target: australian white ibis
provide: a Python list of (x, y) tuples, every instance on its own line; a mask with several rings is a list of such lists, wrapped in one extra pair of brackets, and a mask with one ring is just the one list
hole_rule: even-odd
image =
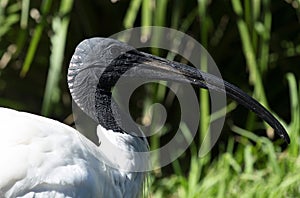
[[(111, 89), (121, 76), (127, 78), (139, 77), (190, 83), (196, 86), (221, 92), (226, 91), (227, 95), (255, 113), (273, 127), (279, 136), (289, 143), (289, 137), (284, 128), (274, 116), (255, 100), (238, 88), (212, 75), (202, 72), (195, 68), (176, 62), (171, 61), (138, 51), (124, 43), (109, 38), (93, 38), (85, 40), (78, 45), (70, 63), (68, 74), (68, 82), (71, 94), (77, 105), (88, 115), (98, 123), (97, 132), (100, 145), (95, 145), (74, 129), (57, 121), (40, 116), (4, 108), (0, 108), (0, 197), (80, 197), (84, 198), (91, 197), (126, 197), (130, 198), (140, 196), (145, 175), (142, 171), (135, 171), (147, 166), (147, 159), (134, 157), (129, 153), (148, 152), (148, 146), (145, 138), (136, 136), (120, 127), (111, 102)], [(121, 153), (115, 152), (105, 145), (108, 140), (116, 144), (118, 148), (128, 152), (125, 156)], [(225, 90), (221, 89), (224, 82)]]

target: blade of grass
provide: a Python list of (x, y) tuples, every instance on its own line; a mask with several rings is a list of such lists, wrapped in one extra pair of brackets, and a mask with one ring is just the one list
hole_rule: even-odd
[(58, 102), (60, 93), (59, 92), (58, 82), (59, 82), (61, 75), (62, 63), (63, 63), (66, 40), (67, 35), (68, 31), (69, 19), (69, 15), (68, 15), (72, 8), (73, 4), (73, 0), (62, 0), (60, 6), (58, 15), (53, 18), (52, 26), (54, 33), (50, 38), (52, 47), (50, 58), (50, 66), (48, 74), (46, 86), (42, 108), (42, 114), (46, 116), (49, 115), (52, 104)]
[[(155, 14), (153, 16), (153, 25), (156, 26), (166, 26), (166, 21), (165, 21), (167, 14), (167, 6), (168, 0), (159, 0), (154, 2), (156, 2)], [(154, 29), (152, 38), (152, 42), (151, 40), (153, 46), (159, 46), (158, 44), (160, 43), (162, 38), (160, 34), (160, 31), (156, 31), (156, 29)], [(158, 55), (160, 54), (160, 50), (157, 48), (152, 48), (151, 51), (153, 54)]]
[(154, 25), (157, 26), (165, 26), (166, 22), (165, 20), (167, 15), (167, 6), (168, 0), (160, 0), (156, 1), (156, 14), (154, 16)]
[(127, 10), (126, 14), (124, 18), (123, 24), (126, 29), (131, 28), (134, 26), (134, 23), (136, 19), (137, 15), (138, 12), (141, 5), (142, 0), (133, 0), (129, 2), (131, 3), (130, 4), (128, 9)]
[[(204, 151), (208, 150), (210, 146), (210, 139), (209, 124), (210, 118), (209, 111), (210, 107), (208, 91), (203, 89), (199, 89), (200, 99), (200, 124), (199, 128), (200, 134), (200, 138), (199, 142), (201, 143), (202, 142), (200, 150), (204, 150)], [(208, 1), (204, 0), (198, 0), (198, 14), (200, 18), (200, 31), (201, 43), (205, 49), (206, 47), (207, 49), (208, 41), (208, 32), (207, 15), (206, 10), (208, 5)], [(208, 71), (207, 60), (208, 62), (206, 54), (201, 54), (200, 60), (200, 67), (199, 69), (203, 71)], [(209, 141), (205, 141), (205, 140), (209, 140)]]
[[(146, 92), (152, 93), (153, 97), (151, 98), (147, 98), (145, 102), (143, 115), (146, 115), (149, 110), (151, 105), (154, 103), (162, 103), (166, 94), (166, 87), (165, 82), (162, 82), (161, 80), (160, 84), (156, 84), (152, 85), (146, 87), (148, 91)], [(151, 150), (154, 150), (159, 149), (160, 145), (160, 136), (158, 135), (152, 135), (150, 138), (150, 146)], [(157, 130), (157, 121), (159, 121), (160, 120), (153, 119), (155, 114), (155, 112), (151, 112), (154, 113), (152, 116), (150, 132), (152, 134), (157, 133), (156, 128)], [(158, 161), (159, 163), (159, 157), (158, 153), (154, 153), (156, 154), (153, 154), (151, 160), (153, 164), (158, 165), (158, 167), (160, 167)], [(160, 175), (161, 173), (161, 168), (157, 168), (155, 171), (156, 174)], [(166, 129), (165, 126), (164, 129)]]
[(291, 121), (289, 126), (290, 130), (293, 133), (290, 133), (291, 139), (294, 140), (289, 147), (288, 151), (291, 156), (297, 157), (299, 154), (299, 142), (300, 122), (300, 106), (299, 108), (300, 92), (300, 86), (298, 89), (297, 86), (297, 82), (295, 77), (293, 73), (289, 73), (286, 75), (287, 81), (288, 79), (290, 97)]
[(272, 15), (270, 5), (270, 1), (268, 0), (263, 0), (263, 26), (262, 30), (259, 30), (256, 24), (256, 31), (262, 36), (258, 45), (260, 49), (258, 51), (260, 52), (258, 56), (259, 60), (259, 66), (260, 70), (262, 73), (266, 71), (268, 67), (269, 57), (269, 46), (271, 34)]
[(241, 128), (237, 126), (233, 125), (232, 127), (231, 125), (231, 130), (240, 135), (246, 137), (251, 140), (257, 143), (261, 140), (260, 139), (259, 136), (258, 136), (247, 130)]
[(220, 118), (225, 116), (227, 112), (228, 113), (232, 111), (237, 107), (237, 103), (236, 102), (232, 102), (230, 103), (226, 106), (221, 109), (217, 110), (219, 111), (214, 112), (211, 114), (211, 118), (210, 121), (213, 122)]
[(198, 161), (200, 160), (202, 160), (197, 157), (197, 155), (193, 155), (191, 159), (190, 172), (189, 171), (188, 184), (188, 190), (187, 188), (188, 193), (188, 197), (195, 197), (195, 195), (199, 188), (198, 185), (199, 185), (198, 182), (200, 179), (202, 167), (202, 164)]
[[(141, 21), (142, 27), (149, 26), (151, 26), (153, 18), (152, 20), (152, 7), (151, 3), (154, 3), (150, 0), (144, 0), (142, 4), (142, 23)], [(151, 33), (151, 28), (142, 28), (141, 36), (141, 40), (142, 42), (146, 42), (149, 38)]]
[(262, 148), (264, 149), (268, 156), (268, 162), (269, 166), (267, 166), (272, 168), (272, 172), (277, 175), (281, 175), (282, 174), (278, 163), (276, 153), (275, 148), (273, 144), (269, 139), (263, 138), (262, 139), (262, 140), (264, 144)]
[(42, 17), (41, 15), (41, 20), (37, 25), (35, 29), (30, 43), (29, 46), (24, 63), (23, 64), (20, 74), (21, 77), (25, 77), (30, 68), (30, 66), (32, 62), (36, 52), (41, 36), (46, 22), (45, 19), (45, 17), (50, 10), (52, 4), (52, 0), (43, 0), (41, 6), (41, 11)]
[(44, 24), (43, 26), (41, 22), (40, 24), (37, 25), (34, 31), (34, 33), (32, 37), (32, 39), (29, 46), (23, 66), (21, 70), (20, 75), (21, 77), (25, 77), (30, 68), (32, 62), (40, 40), (44, 28)]
[(22, 3), (21, 15), (20, 26), (22, 29), (26, 29), (28, 24), (29, 8), (30, 4), (30, 0), (23, 0)]
[(172, 13), (171, 22), (171, 28), (178, 29), (178, 28), (180, 24), (180, 17), (183, 4), (183, 1), (181, 0), (175, 0), (172, 6), (172, 10), (171, 15)]
[(245, 173), (251, 174), (253, 171), (253, 167), (254, 161), (253, 156), (251, 152), (251, 146), (247, 145), (246, 146), (244, 150), (245, 162)]

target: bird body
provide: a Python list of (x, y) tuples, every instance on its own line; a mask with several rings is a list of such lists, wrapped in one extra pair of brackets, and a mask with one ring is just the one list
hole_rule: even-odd
[[(54, 120), (32, 114), (4, 108), (0, 108), (0, 154), (1, 158), (0, 181), (0, 197), (80, 197), (84, 198), (93, 197), (138, 197), (144, 177), (144, 173), (122, 171), (111, 167), (103, 162), (107, 155), (112, 156), (114, 152), (110, 152), (104, 149), (102, 144), (98, 147), (82, 135), (76, 130), (66, 125)], [(135, 150), (134, 143), (130, 148), (130, 138), (124, 137), (129, 135), (117, 133), (114, 137), (110, 137), (110, 140), (117, 141), (119, 146), (123, 149), (131, 150)], [(100, 142), (102, 137), (107, 133), (112, 133), (101, 127), (97, 127), (98, 133), (103, 135), (98, 138)], [(118, 159), (119, 156), (110, 157), (110, 160)], [(121, 141), (126, 138), (127, 142)]]

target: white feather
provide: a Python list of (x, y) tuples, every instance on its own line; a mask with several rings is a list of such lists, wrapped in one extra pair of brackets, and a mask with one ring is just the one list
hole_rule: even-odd
[[(113, 168), (104, 163), (103, 159), (107, 162), (114, 164), (118, 167), (125, 167), (134, 168), (140, 161), (129, 154), (123, 156), (109, 149), (107, 140), (117, 143), (122, 150), (127, 151), (147, 151), (147, 144), (139, 138), (126, 134), (116, 133), (106, 130), (99, 126), (97, 132), (101, 145), (98, 147), (74, 129), (57, 121), (31, 114), (4, 108), (0, 108), (0, 155), (1, 159), (0, 168), (0, 197), (56, 197), (82, 197), (86, 198), (91, 197), (135, 197), (139, 196), (144, 178), (144, 173), (134, 172)], [(142, 163), (143, 167), (147, 163)], [(123, 162), (127, 162), (124, 166)]]

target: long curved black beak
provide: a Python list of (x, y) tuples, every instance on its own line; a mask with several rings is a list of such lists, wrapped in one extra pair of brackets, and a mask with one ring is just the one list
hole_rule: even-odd
[[(257, 101), (237, 87), (213, 75), (201, 71), (193, 67), (180, 63), (172, 61), (155, 56), (135, 50), (131, 50), (124, 53), (114, 60), (111, 65), (113, 68), (117, 65), (118, 67), (119, 75), (125, 75), (129, 77), (145, 77), (151, 79), (157, 79), (166, 80), (189, 83), (199, 87), (223, 93), (225, 92), (228, 96), (240, 104), (256, 113), (259, 117), (268, 123), (285, 142), (290, 143), (290, 139), (285, 129), (275, 117), (264, 107)], [(107, 67), (105, 73), (109, 75), (113, 75)], [(116, 72), (115, 69), (111, 69), (111, 72)], [(124, 73), (130, 68), (131, 71)]]

